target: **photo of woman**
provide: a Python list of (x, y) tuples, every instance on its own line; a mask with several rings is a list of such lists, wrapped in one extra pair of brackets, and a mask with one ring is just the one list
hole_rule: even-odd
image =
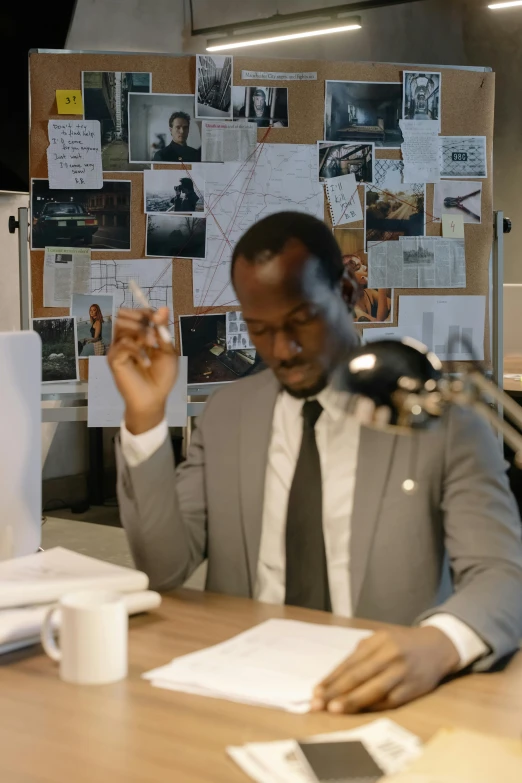
[(360, 229), (346, 229), (335, 229), (334, 234), (343, 255), (343, 263), (352, 273), (358, 282), (360, 294), (354, 308), (354, 323), (389, 323), (393, 321), (393, 293), (391, 289), (368, 289), (368, 264), (367, 255), (364, 251), (364, 231)]
[[(91, 326), (90, 331), (91, 337), (78, 341), (78, 349), (79, 355), (83, 357), (85, 349), (85, 355), (89, 355), (104, 356), (106, 352), (106, 347), (102, 339), (103, 327), (103, 317), (99, 304), (93, 304), (90, 308), (89, 313)], [(93, 345), (93, 353), (88, 352), (85, 348), (89, 345)]]
[(85, 294), (73, 294), (71, 314), (76, 316), (77, 324), (78, 354), (80, 359), (85, 359), (91, 356), (105, 356), (112, 339), (112, 330), (114, 299), (112, 295), (97, 295), (95, 300), (93, 295)]

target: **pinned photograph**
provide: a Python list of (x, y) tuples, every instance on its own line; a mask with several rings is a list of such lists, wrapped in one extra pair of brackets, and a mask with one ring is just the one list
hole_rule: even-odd
[[(226, 313), (221, 314), (180, 316), (179, 320), (181, 344), (181, 356), (188, 356), (188, 383), (193, 384), (230, 382), (265, 369), (264, 365), (254, 349), (238, 346), (230, 350), (227, 346), (227, 330)], [(236, 337), (242, 334), (239, 329), (240, 323), (231, 321), (237, 328)]]
[(325, 140), (332, 141), (374, 142), (376, 147), (387, 148), (400, 148), (403, 139), (399, 121), (402, 117), (403, 87), (401, 83), (383, 82), (326, 81), (325, 104)]
[(446, 181), (435, 184), (434, 191), (433, 217), (437, 221), (441, 221), (442, 215), (463, 216), (463, 223), (474, 224), (481, 224), (482, 183), (471, 181)]
[(181, 213), (195, 216), (204, 214), (204, 168), (202, 164), (193, 164), (190, 170), (154, 170), (144, 173), (144, 190), (145, 212), (150, 214), (165, 213)]
[(86, 71), (82, 73), (82, 84), (84, 111), (84, 120), (99, 120), (101, 128), (102, 158), (102, 167), (104, 171), (143, 171), (148, 166), (129, 162), (129, 146), (128, 97), (129, 93), (151, 93), (152, 77), (150, 73), (142, 72)]
[(62, 190), (50, 189), (48, 179), (33, 179), (31, 185), (31, 208), (32, 216), (31, 249), (42, 249), (50, 245), (61, 247), (82, 246), (101, 251), (108, 250), (129, 251), (131, 246), (131, 181), (104, 180), (102, 189), (84, 190)]
[(129, 151), (130, 162), (147, 162), (151, 161), (164, 163), (195, 162), (201, 161), (201, 140), (200, 123), (194, 120), (194, 95), (184, 95), (156, 93), (149, 94), (129, 93), (128, 99)]
[(232, 70), (233, 58), (229, 56), (213, 55), (196, 55), (196, 117), (202, 119), (232, 119)]
[(392, 159), (376, 159), (374, 162), (374, 176), (373, 183), (382, 189), (393, 188), (397, 188), (401, 186), (404, 180), (404, 164), (402, 160)]
[(186, 216), (178, 216), (171, 214), (149, 214), (147, 217), (146, 256), (154, 256), (199, 259), (204, 259), (206, 251), (206, 219)]
[(86, 359), (90, 356), (105, 356), (112, 339), (112, 332), (115, 315), (114, 304), (114, 296), (105, 294), (79, 294), (73, 293), (71, 305), (71, 315), (75, 317), (76, 322), (79, 359)]
[(445, 178), (463, 179), (468, 178), (487, 178), (487, 152), (485, 136), (441, 136), (440, 141), (440, 177)]
[(403, 119), (410, 121), (435, 121), (440, 125), (441, 73), (429, 72), (405, 71), (403, 76), (404, 90)]
[(340, 142), (332, 142), (318, 141), (319, 170), (319, 181), (323, 182), (328, 179), (339, 177), (350, 173), (354, 174), (357, 182), (373, 183), (375, 148), (374, 144), (347, 144)]
[(366, 241), (384, 241), (397, 240), (401, 237), (423, 236), (425, 232), (425, 184), (408, 184), (396, 189), (381, 190), (370, 185), (366, 187), (365, 198), (366, 202), (365, 219)]
[(42, 383), (74, 381), (79, 380), (76, 325), (74, 317), (51, 317), (32, 319), (32, 329), (39, 334), (42, 342)]
[(388, 288), (374, 289), (368, 288), (368, 257), (364, 249), (364, 229), (349, 229), (335, 228), (334, 235), (343, 255), (343, 263), (351, 272), (359, 284), (360, 292), (354, 308), (354, 323), (389, 323), (393, 321), (393, 290)]
[(250, 87), (233, 86), (232, 90), (233, 118), (255, 122), (259, 128), (267, 127), (284, 128), (288, 127), (288, 88), (272, 87), (274, 86)]
[(243, 320), (241, 311), (226, 312), (226, 344), (228, 350), (253, 349), (254, 345), (251, 341), (248, 331), (247, 323)]

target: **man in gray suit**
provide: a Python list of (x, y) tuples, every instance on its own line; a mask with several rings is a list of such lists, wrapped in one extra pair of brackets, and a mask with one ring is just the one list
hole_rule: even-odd
[[(233, 254), (232, 279), (254, 346), (270, 369), (225, 387), (209, 398), (192, 438), (186, 461), (176, 472), (164, 414), (167, 396), (176, 378), (177, 362), (172, 348), (158, 341), (150, 322), (168, 324), (168, 312), (121, 311), (108, 360), (127, 407), (117, 456), (121, 515), (137, 566), (149, 575), (152, 586), (164, 591), (182, 584), (204, 560), (208, 560), (207, 590), (272, 602), (299, 605), (402, 625), (365, 639), (343, 665), (316, 689), (313, 708), (341, 712), (397, 706), (432, 690), (446, 675), (469, 667), (482, 672), (516, 648), (522, 633), (522, 553), (520, 519), (506, 479), (504, 464), (492, 432), (473, 412), (454, 406), (434, 430), (419, 433), (414, 454), (413, 439), (361, 425), (348, 394), (333, 381), (357, 340), (351, 313), (357, 292), (332, 234), (322, 222), (302, 213), (277, 213), (254, 225), (240, 240)], [(406, 495), (401, 486), (414, 469), (417, 493)]]

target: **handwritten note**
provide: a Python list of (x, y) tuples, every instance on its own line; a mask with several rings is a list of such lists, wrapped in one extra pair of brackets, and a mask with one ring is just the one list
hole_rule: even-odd
[(81, 90), (56, 90), (56, 101), (58, 110), (58, 114), (83, 115), (84, 112), (82, 94)]
[(442, 234), (444, 238), (453, 239), (464, 239), (464, 222), (463, 215), (442, 214)]
[(354, 174), (349, 174), (327, 180), (325, 185), (333, 226), (355, 222), (363, 219), (362, 208), (356, 180)]
[(99, 120), (49, 120), (48, 125), (49, 145), (47, 152), (49, 183), (49, 189), (97, 189), (103, 187), (103, 179), (101, 153), (100, 124)]
[(439, 141), (438, 130), (438, 123), (434, 121), (414, 121), (400, 120), (399, 122), (403, 135), (404, 141), (402, 145), (402, 151), (404, 163), (404, 183), (432, 183), (440, 181)]

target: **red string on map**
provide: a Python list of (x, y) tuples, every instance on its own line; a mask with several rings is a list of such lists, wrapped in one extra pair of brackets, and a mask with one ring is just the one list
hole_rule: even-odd
[[(220, 200), (249, 163), (253, 157), (255, 161), (239, 205), (229, 227), (229, 232), (231, 231), (240, 209), (261, 154), (263, 147), (272, 128), (269, 127), (263, 137), (249, 157), (245, 160), (243, 164), (234, 175), (221, 194), (215, 200), (212, 205), (206, 204), (207, 211), (211, 214), (225, 241), (232, 250), (231, 244), (226, 233), (225, 233), (216, 219), (213, 211)], [(209, 290), (225, 249), (224, 243), (219, 260), (214, 264), (208, 267), (207, 275), (205, 279), (204, 286), (205, 290), (200, 301), (204, 301)], [(212, 303), (208, 308), (203, 311), (198, 313), (197, 316), (205, 315), (215, 307)], [(172, 262), (167, 266), (151, 287), (155, 286), (168, 269)], [(191, 231), (185, 243), (180, 250), (182, 250), (189, 242), (194, 232)], [(207, 283), (208, 275), (214, 266), (214, 273), (207, 287)], [(192, 181), (192, 178), (190, 171), (183, 163), (183, 168)], [(215, 302), (228, 285), (228, 284), (218, 293)], [(179, 318), (169, 322), (174, 325), (179, 322)], [(230, 304), (234, 304), (233, 300)]]
[[(224, 242), (219, 258), (216, 262), (208, 266), (207, 273), (203, 286), (201, 301), (204, 302), (209, 291), (227, 245), (232, 249), (228, 236), (216, 219), (213, 211), (221, 199), (250, 161), (253, 157), (255, 161), (250, 174), (245, 189), (241, 194), (241, 199), (230, 224), (228, 230), (228, 235), (231, 232), (238, 215), (257, 165), (271, 128), (268, 128), (262, 139), (256, 146), (254, 151), (238, 170), (222, 192), (212, 204), (207, 204), (206, 209), (212, 216), (219, 230), (223, 236)], [(217, 294), (213, 302), (205, 308), (200, 304), (193, 329), (197, 326), (200, 317), (206, 315), (216, 308), (215, 303), (228, 286), (228, 282)], [(370, 186), (384, 195), (393, 195), (398, 202), (416, 208), (415, 204), (400, 198), (375, 185)], [(431, 219), (425, 222), (426, 226), (436, 221), (435, 217), (424, 209), (423, 214)], [(192, 181), (191, 172), (183, 162), (183, 168)], [(227, 303), (223, 303), (220, 308), (235, 304), (235, 299)], [(167, 266), (153, 285), (157, 284), (168, 268)], [(182, 246), (181, 250), (187, 245), (193, 235), (191, 231), (186, 243)], [(179, 317), (170, 322), (174, 325), (179, 322)], [(373, 245), (376, 246), (389, 240), (381, 240)], [(214, 269), (212, 276), (208, 282), (208, 279), (211, 269)], [(364, 252), (366, 248), (362, 247), (355, 252)], [(343, 211), (343, 216), (346, 211), (349, 201)]]

